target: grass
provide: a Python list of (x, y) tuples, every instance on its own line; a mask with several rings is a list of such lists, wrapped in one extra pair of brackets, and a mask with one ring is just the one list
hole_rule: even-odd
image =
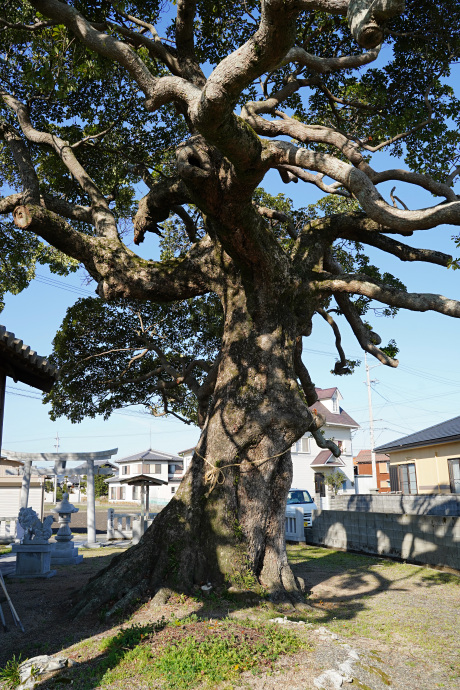
[[(143, 625), (136, 624), (120, 629), (115, 635), (103, 638), (98, 645), (99, 657), (91, 663), (91, 669), (73, 668), (71, 676), (75, 690), (89, 690), (94, 687), (120, 687), (123, 682), (132, 687), (159, 687), (169, 690), (185, 690), (197, 687), (215, 687), (220, 683), (234, 682), (244, 671), (258, 672), (272, 668), (273, 663), (282, 655), (290, 654), (309, 646), (302, 638), (288, 630), (281, 630), (272, 624), (249, 621), (219, 620), (201, 620), (195, 614), (183, 619), (161, 620)], [(81, 642), (74, 649), (81, 649)]]
[(460, 578), (457, 574), (391, 560), (309, 546), (289, 546), (288, 550), (289, 558), (297, 574), (319, 584), (307, 601), (313, 606), (313, 611), (308, 620), (313, 623), (327, 625), (328, 629), (351, 641), (362, 638), (384, 644), (391, 648), (396, 648), (421, 662), (430, 659), (440, 662), (451, 679), (458, 679), (460, 675), (458, 647), (460, 600), (459, 594)]
[(0, 546), (0, 556), (5, 555), (11, 552), (11, 546)]
[(4, 686), (6, 688), (13, 690), (20, 684), (20, 678), (19, 667), (23, 660), (21, 658), (21, 653), (17, 658), (14, 654), (13, 656), (0, 671), (0, 681)]

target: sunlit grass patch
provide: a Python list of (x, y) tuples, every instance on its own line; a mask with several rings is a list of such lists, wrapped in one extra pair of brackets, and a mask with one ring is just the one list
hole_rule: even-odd
[(203, 683), (212, 686), (222, 682), (234, 680), (243, 672), (249, 670), (254, 671), (270, 668), (280, 655), (293, 653), (307, 646), (306, 642), (290, 631), (268, 624), (237, 623), (229, 620), (211, 622), (194, 620), (187, 623), (178, 620), (160, 630), (152, 630), (152, 626), (136, 626), (120, 631), (117, 636), (102, 641), (100, 649), (109, 653), (100, 663), (99, 672), (105, 668), (99, 683), (104, 687), (126, 678), (135, 676), (145, 682), (159, 681), (164, 688), (191, 688)]

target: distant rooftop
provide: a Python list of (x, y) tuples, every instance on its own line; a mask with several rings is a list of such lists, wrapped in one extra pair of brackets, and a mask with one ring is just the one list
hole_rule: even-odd
[(335, 392), (338, 390), (337, 387), (335, 387), (324, 389), (316, 388), (315, 389), (319, 400), (330, 399), (331, 399)]
[(170, 454), (152, 449), (148, 449), (127, 457), (116, 460), (117, 464), (122, 463), (139, 461), (148, 462), (178, 462), (182, 463), (184, 459), (176, 455)]
[(46, 357), (40, 356), (13, 333), (7, 331), (5, 326), (0, 326), (0, 368), (4, 370), (7, 376), (10, 376), (15, 382), (19, 381), (48, 393), (58, 377), (58, 370), (50, 363)]
[(395, 440), (375, 448), (375, 452), (386, 452), (430, 445), (434, 445), (438, 443), (446, 443), (451, 441), (460, 440), (460, 415), (451, 419)]
[[(372, 462), (371, 450), (370, 449), (362, 449), (354, 459), (354, 464), (367, 464)], [(376, 462), (389, 462), (389, 456), (384, 453), (376, 453)]]
[(326, 423), (333, 425), (346, 426), (352, 428), (359, 428), (359, 424), (354, 420), (340, 407), (338, 413), (331, 412), (324, 404), (318, 401), (308, 408), (315, 411), (325, 417)]

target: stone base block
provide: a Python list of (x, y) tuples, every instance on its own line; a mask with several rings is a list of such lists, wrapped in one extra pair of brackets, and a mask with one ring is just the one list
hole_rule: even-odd
[(36, 544), (30, 543), (28, 544), (12, 544), (12, 551), (16, 556), (16, 569), (14, 575), (17, 579), (28, 578), (37, 578), (50, 577), (50, 568), (52, 544)]
[(51, 566), (64, 565), (75, 565), (83, 561), (83, 556), (78, 554), (78, 547), (74, 546), (73, 542), (62, 542), (53, 544), (53, 548), (51, 554)]

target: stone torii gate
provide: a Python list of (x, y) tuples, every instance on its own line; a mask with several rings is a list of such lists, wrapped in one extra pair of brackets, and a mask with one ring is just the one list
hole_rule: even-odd
[(86, 474), (87, 478), (87, 534), (88, 546), (96, 545), (96, 522), (95, 499), (94, 466), (94, 460), (108, 460), (118, 452), (118, 448), (94, 452), (56, 453), (36, 453), (9, 451), (4, 451), (7, 457), (24, 463), (24, 469), (21, 492), (20, 507), (23, 508), (27, 507), (31, 474), (32, 462), (48, 462), (54, 464), (54, 474), (60, 474), (65, 473), (67, 462), (76, 461), (82, 464), (86, 464), (86, 469), (70, 470), (73, 474)]

